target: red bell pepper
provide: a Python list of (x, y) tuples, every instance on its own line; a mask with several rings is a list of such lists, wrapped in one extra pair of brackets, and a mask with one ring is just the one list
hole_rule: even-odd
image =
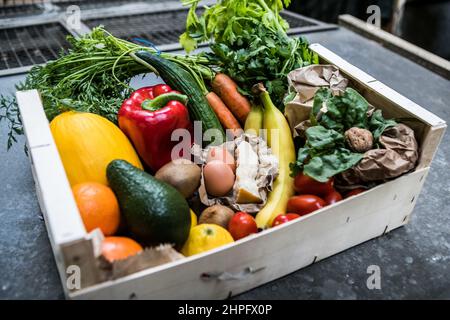
[(137, 90), (131, 94), (130, 98), (124, 101), (118, 113), (118, 122), (119, 126), (132, 142), (143, 161), (155, 172), (164, 165), (172, 160), (171, 157), (172, 148), (180, 142), (175, 141), (171, 141), (172, 132), (177, 129), (184, 129), (191, 130), (192, 125), (189, 119), (189, 115), (188, 110), (185, 105), (187, 97), (171, 89), (168, 85), (162, 84), (146, 87)]

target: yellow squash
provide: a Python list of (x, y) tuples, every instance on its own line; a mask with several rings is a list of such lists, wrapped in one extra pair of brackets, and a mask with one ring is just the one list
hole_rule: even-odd
[(96, 114), (70, 111), (61, 114), (54, 118), (50, 124), (51, 131), (57, 147), (69, 181), (72, 186), (84, 182), (97, 182), (107, 185), (106, 170), (107, 165), (114, 159), (122, 159), (127, 161), (139, 168), (143, 168), (137, 154), (128, 139), (118, 127), (108, 120)]
[(256, 221), (259, 228), (267, 228), (271, 226), (275, 217), (280, 214), (286, 213), (286, 208), (289, 198), (294, 195), (293, 179), (290, 175), (290, 169), (289, 164), (295, 162), (296, 158), (294, 144), (289, 125), (283, 114), (273, 104), (268, 93), (264, 87), (260, 87), (260, 97), (264, 107), (264, 115), (263, 126), (267, 131), (267, 142), (273, 153), (279, 159), (279, 174), (274, 182), (273, 189), (270, 193), (266, 204), (256, 216)]

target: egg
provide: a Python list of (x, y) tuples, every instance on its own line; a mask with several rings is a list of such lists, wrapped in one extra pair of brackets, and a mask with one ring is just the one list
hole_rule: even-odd
[(236, 168), (234, 156), (224, 147), (213, 147), (209, 150), (206, 161), (208, 163), (214, 160), (218, 160), (226, 164), (230, 167), (233, 172), (235, 172)]
[(204, 180), (207, 193), (213, 196), (220, 197), (226, 195), (233, 187), (235, 180), (235, 176), (230, 166), (219, 160), (212, 160), (206, 164), (203, 169)]

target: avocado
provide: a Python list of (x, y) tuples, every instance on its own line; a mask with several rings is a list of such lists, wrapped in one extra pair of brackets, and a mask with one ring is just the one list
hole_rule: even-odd
[(136, 239), (146, 245), (157, 245), (163, 243), (168, 243), (173, 244), (175, 248), (180, 249), (188, 237), (190, 229), (191, 221), (190, 209), (186, 200), (175, 188), (168, 184), (158, 180), (149, 174), (140, 169), (135, 167), (125, 160), (114, 160), (107, 166), (107, 179), (118, 200), (121, 212), (125, 219), (130, 232), (136, 237)]

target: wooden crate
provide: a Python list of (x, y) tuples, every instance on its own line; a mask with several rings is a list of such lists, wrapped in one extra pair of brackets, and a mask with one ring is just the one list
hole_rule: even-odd
[[(368, 240), (382, 235), (408, 222), (428, 172), (431, 162), (446, 128), (444, 121), (355, 67), (321, 45), (314, 44), (310, 47), (318, 53), (322, 62), (336, 65), (346, 77), (350, 79), (350, 84), (363, 94), (368, 101), (382, 110), (387, 117), (405, 117), (417, 119), (409, 124), (414, 129), (421, 147), (421, 154), (418, 166), (415, 171), (378, 186), (368, 191), (317, 211), (312, 214), (208, 252), (149, 269), (112, 281), (100, 282), (95, 270), (93, 248), (93, 241), (97, 238), (87, 234), (79, 215), (74, 199), (46, 119), (38, 92), (34, 90), (16, 93), (27, 140), (36, 189), (66, 296), (71, 299), (194, 299), (227, 298), (283, 276)], [(71, 265), (79, 266), (81, 271), (81, 289), (67, 289), (66, 280), (72, 271), (67, 269)]]

